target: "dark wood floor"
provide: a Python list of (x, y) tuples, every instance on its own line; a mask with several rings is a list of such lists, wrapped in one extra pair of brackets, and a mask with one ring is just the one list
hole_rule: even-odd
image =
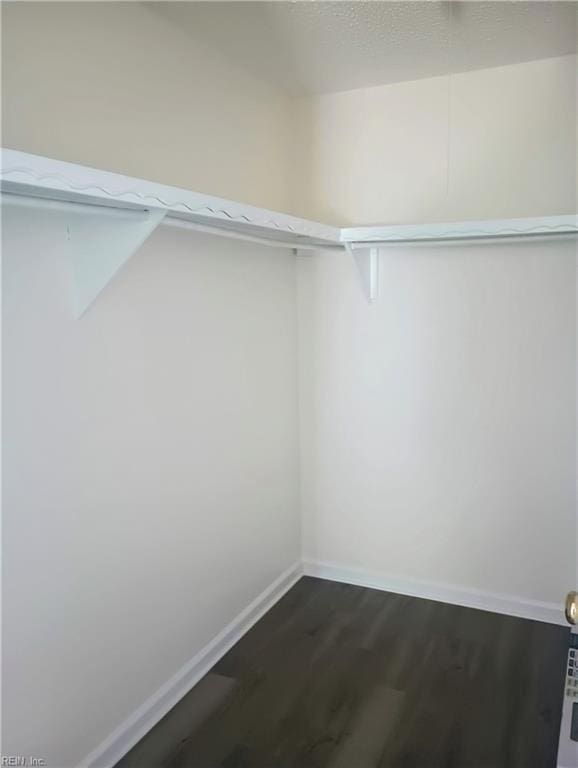
[(306, 577), (301, 580), (119, 764), (117, 768), (217, 768), (554, 768), (555, 764), (569, 631), (561, 627)]

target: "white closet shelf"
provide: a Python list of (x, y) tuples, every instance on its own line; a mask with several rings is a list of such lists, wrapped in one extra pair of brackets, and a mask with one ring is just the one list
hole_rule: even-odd
[(578, 231), (578, 216), (574, 214), (553, 216), (488, 220), (480, 220), (425, 224), (351, 227), (341, 229), (341, 242), (354, 246), (378, 246), (392, 244), (498, 239), (509, 238), (546, 237), (575, 235)]
[(339, 246), (340, 230), (335, 227), (201, 193), (147, 181), (14, 150), (1, 149), (0, 190), (9, 193), (69, 202), (143, 211), (163, 211), (165, 220), (175, 219), (226, 233), (277, 242), (293, 247), (305, 248)]
[[(118, 270), (160, 224), (171, 224), (237, 238), (299, 249), (344, 248), (352, 255), (358, 270), (363, 290), (369, 302), (377, 298), (379, 279), (379, 251), (387, 246), (505, 239), (552, 238), (575, 236), (578, 232), (577, 214), (540, 217), (407, 225), (385, 225), (340, 228), (221, 198), (9, 149), (1, 149), (0, 191), (21, 199), (42, 198), (46, 200), (78, 204), (76, 211), (93, 211), (93, 216), (84, 215), (82, 225), (76, 223), (73, 253), (76, 291), (75, 303), (77, 315), (82, 314)], [(66, 231), (70, 234), (70, 225), (66, 222)]]

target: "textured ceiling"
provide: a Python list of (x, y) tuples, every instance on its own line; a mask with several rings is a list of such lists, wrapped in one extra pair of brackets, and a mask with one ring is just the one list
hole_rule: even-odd
[(578, 4), (573, 2), (383, 2), (379, 0), (351, 2), (246, 2), (237, 0), (232, 2), (164, 2), (147, 5), (191, 35), (218, 49), (237, 64), (295, 94), (323, 93), (427, 77), (567, 54), (576, 52), (576, 24)]

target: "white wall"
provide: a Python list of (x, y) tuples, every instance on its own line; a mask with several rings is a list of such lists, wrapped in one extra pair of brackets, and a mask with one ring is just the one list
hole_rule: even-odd
[[(53, 214), (8, 209), (4, 223), (5, 371), (4, 642), (4, 723), (2, 753), (37, 755), (59, 768), (75, 765), (101, 742), (300, 555), (298, 502), (296, 313), (295, 260), (291, 252), (159, 229), (80, 321), (72, 319), (62, 221)], [(283, 210), (291, 210), (291, 111), (288, 97), (222, 58), (190, 29), (186, 33), (145, 3), (2, 3), (2, 145)]]
[[(376, 306), (366, 306), (351, 258), (342, 253), (299, 259), (300, 320), (302, 495), (305, 558), (368, 571), (390, 579), (413, 580), (558, 604), (576, 578), (576, 242), (526, 244), (389, 248), (381, 256), (381, 295)], [(447, 174), (448, 79), (439, 78), (322, 96), (302, 102), (301, 138), (311, 172), (309, 208), (316, 216), (357, 223), (412, 222), (570, 213), (576, 211), (576, 58), (572, 56), (455, 75), (451, 79), (450, 178)]]
[(190, 28), (186, 33), (146, 3), (126, 2), (2, 2), (3, 42), (2, 122), (3, 146), (286, 211), (290, 211), (290, 101), (285, 95), (224, 59)]
[(4, 207), (4, 518), (3, 753), (42, 756), (55, 768), (73, 767), (300, 556), (298, 498), (295, 260), (291, 252), (164, 228), (157, 230), (79, 321), (72, 319), (68, 264), (64, 247), (65, 221), (78, 217), (11, 205)]
[(576, 551), (576, 243), (549, 243), (393, 248), (381, 251), (380, 300), (370, 308), (363, 297), (352, 259), (345, 254), (323, 254), (299, 259), (300, 317), (302, 496), (305, 559), (371, 572), (387, 580), (400, 578), (560, 604), (575, 575)]
[(576, 211), (576, 56), (568, 56), (494, 68), (441, 77), (320, 96), (299, 101), (299, 143), (303, 166), (302, 208), (312, 217), (343, 224), (359, 224), (443, 221), (572, 213)]
[(144, 2), (3, 2), (2, 7), (3, 45), (2, 144), (8, 147), (197, 190), (339, 224), (439, 220), (571, 213), (576, 191), (576, 56), (569, 56), (458, 74), (451, 77), (451, 106), (448, 131), (448, 78), (441, 77), (294, 100), (211, 49), (191, 25), (186, 31)]

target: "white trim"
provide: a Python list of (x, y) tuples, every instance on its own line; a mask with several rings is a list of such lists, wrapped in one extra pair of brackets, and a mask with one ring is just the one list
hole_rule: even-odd
[(304, 574), (310, 576), (426, 599), (545, 622), (564, 625), (563, 607), (554, 603), (546, 603), (513, 596), (496, 594), (470, 589), (397, 577), (354, 567), (319, 561), (306, 560), (294, 564), (287, 569), (170, 679), (153, 694), (97, 747), (78, 764), (84, 768), (111, 768), (156, 725), (259, 619), (279, 601)]
[(202, 649), (153, 694), (97, 747), (78, 764), (90, 768), (111, 768), (155, 725), (186, 695), (189, 691), (243, 636), (302, 576), (302, 567), (300, 562), (292, 565), (286, 570), (259, 595)]
[(303, 567), (305, 575), (421, 598), (473, 608), (550, 623), (565, 625), (563, 605), (532, 600), (516, 596), (493, 593), (450, 585), (416, 580), (339, 564), (312, 560), (304, 560)]

